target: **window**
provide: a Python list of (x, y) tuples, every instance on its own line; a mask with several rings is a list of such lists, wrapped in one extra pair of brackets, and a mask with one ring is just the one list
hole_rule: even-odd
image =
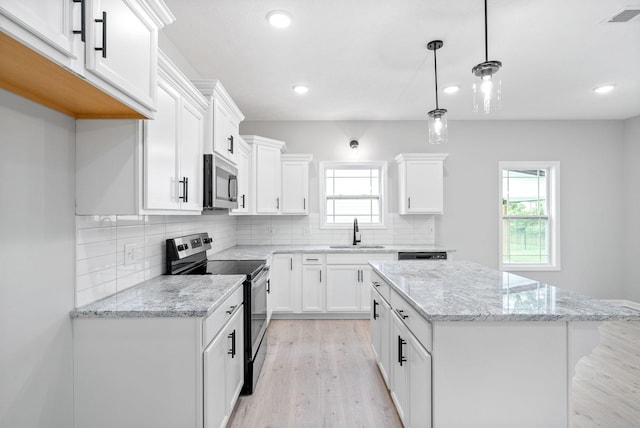
[(499, 166), (501, 179), (500, 184), (500, 268), (508, 271), (531, 270), (560, 270), (559, 235), (559, 201), (558, 197), (559, 181), (559, 162), (500, 162)]
[(384, 227), (385, 203), (383, 192), (386, 174), (386, 162), (345, 163), (339, 162), (320, 162), (320, 186), (321, 228), (351, 228), (355, 217), (359, 225), (368, 228), (379, 228)]

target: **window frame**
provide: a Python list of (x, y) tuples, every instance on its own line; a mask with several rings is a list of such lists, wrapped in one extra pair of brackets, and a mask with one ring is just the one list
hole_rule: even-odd
[(318, 178), (319, 184), (319, 197), (320, 229), (329, 229), (338, 230), (353, 229), (353, 223), (328, 223), (327, 218), (326, 205), (327, 201), (326, 188), (326, 170), (330, 169), (353, 166), (353, 168), (366, 169), (372, 169), (376, 168), (380, 170), (380, 224), (359, 223), (359, 229), (369, 230), (374, 229), (388, 229), (387, 220), (388, 216), (387, 209), (387, 161), (367, 161), (363, 162), (345, 161), (320, 161)]
[[(498, 262), (500, 271), (561, 271), (560, 244), (560, 161), (500, 161), (498, 169), (498, 239)], [(503, 208), (504, 193), (503, 184), (503, 170), (540, 170), (547, 170), (547, 211), (548, 263), (505, 263), (503, 258), (504, 254), (503, 241), (503, 225), (504, 221)]]

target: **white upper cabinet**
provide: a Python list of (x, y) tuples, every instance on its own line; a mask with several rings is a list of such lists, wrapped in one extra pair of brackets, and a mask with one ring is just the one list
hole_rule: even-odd
[(85, 0), (87, 25), (85, 49), (86, 69), (126, 93), (143, 105), (151, 109), (155, 108), (155, 95), (157, 68), (158, 38), (158, 25), (146, 11), (144, 2), (121, 0)]
[(238, 175), (237, 179), (238, 187), (238, 208), (230, 210), (230, 214), (246, 214), (250, 212), (250, 191), (249, 184), (251, 175), (251, 155), (249, 147), (241, 136), (238, 137), (236, 150)]
[(282, 168), (282, 189), (281, 214), (298, 214), (307, 215), (309, 212), (309, 165), (314, 156), (310, 154), (281, 154)]
[(443, 214), (443, 184), (444, 172), (443, 163), (448, 154), (410, 153), (400, 153), (395, 159), (398, 165), (399, 207), (399, 214)]
[(247, 143), (251, 148), (251, 170), (253, 174), (251, 178), (250, 187), (250, 194), (252, 199), (251, 208), (251, 214), (262, 214), (273, 215), (280, 214), (282, 200), (281, 193), (281, 154), (285, 150), (286, 146), (284, 142), (263, 137), (247, 135), (249, 136), (242, 136)]
[(160, 52), (160, 67), (158, 83), (158, 113), (156, 119), (147, 121), (129, 120), (76, 120), (76, 211), (77, 215), (103, 214), (200, 214), (202, 210), (203, 190), (203, 135), (204, 113), (208, 102), (165, 55)]
[[(158, 60), (158, 30), (176, 20), (162, 0), (1, 0), (0, 8), (0, 38), (8, 35), (20, 43), (3, 45), (0, 54), (11, 59), (10, 66), (0, 75), (0, 79), (9, 81), (17, 93), (77, 118), (153, 118), (156, 108), (156, 91)], [(16, 71), (23, 67), (35, 69), (26, 78)]]
[(48, 46), (58, 52), (52, 52), (56, 59), (64, 58), (74, 58), (73, 48), (74, 30), (81, 30), (80, 3), (75, 4), (72, 0), (2, 0), (0, 3), (1, 27), (8, 30), (18, 39), (29, 44), (38, 51), (46, 51)]
[(214, 153), (220, 155), (228, 161), (235, 165), (237, 162), (238, 156), (239, 124), (244, 120), (244, 116), (223, 86), (219, 80), (194, 80), (193, 83), (208, 100), (209, 104), (206, 114), (205, 137), (205, 153)]

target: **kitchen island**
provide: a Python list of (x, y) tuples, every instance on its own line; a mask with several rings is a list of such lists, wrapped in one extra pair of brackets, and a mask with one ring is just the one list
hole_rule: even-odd
[(599, 338), (597, 328), (600, 322), (612, 320), (640, 321), (640, 312), (512, 274), (496, 271), (474, 263), (459, 261), (405, 261), (379, 262), (371, 261), (375, 274), (372, 278), (372, 345), (379, 367), (405, 426), (416, 427), (568, 427), (571, 422), (571, 381), (577, 361), (597, 345)]

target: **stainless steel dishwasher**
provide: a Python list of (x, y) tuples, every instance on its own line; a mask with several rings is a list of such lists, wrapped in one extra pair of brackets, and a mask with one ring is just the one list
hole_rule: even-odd
[(447, 252), (443, 251), (428, 251), (424, 252), (398, 252), (398, 260), (447, 260)]

